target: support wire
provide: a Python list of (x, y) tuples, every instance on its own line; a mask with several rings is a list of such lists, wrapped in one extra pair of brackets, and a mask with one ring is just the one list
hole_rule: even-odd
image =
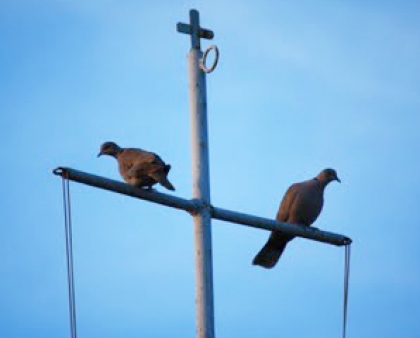
[(346, 338), (347, 323), (348, 303), (349, 284), (350, 268), (350, 262), (351, 244), (347, 244), (346, 246), (345, 244), (345, 253), (344, 274), (344, 290), (343, 311), (343, 315), (342, 334), (342, 338)]
[(71, 205), (69, 183), (69, 178), (64, 174), (62, 175), (63, 201), (64, 211), (65, 227), (66, 249), (67, 271), (68, 292), (69, 304), (70, 328), (71, 338), (77, 338), (76, 315), (75, 295), (74, 276), (73, 255), (72, 232), (71, 209)]

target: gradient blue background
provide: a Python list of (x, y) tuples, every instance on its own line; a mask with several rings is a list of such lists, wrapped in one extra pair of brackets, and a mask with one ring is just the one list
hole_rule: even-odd
[[(159, 153), (173, 167), (169, 177), (177, 188), (176, 196), (191, 197), (190, 135), (186, 54), (190, 45), (189, 37), (176, 33), (176, 22), (187, 22), (189, 9), (198, 8), (203, 26), (212, 29), (221, 54), (218, 68), (208, 78), (211, 190), (213, 205), (272, 218), (289, 184), (314, 177), (323, 167), (335, 167), (343, 182), (327, 187), (325, 208), (315, 226), (353, 237), (348, 337), (399, 337), (416, 338), (420, 336), (420, 245), (420, 5), (418, 1), (184, 1), (32, 1), (0, 0), (0, 120), (2, 144), (0, 205), (0, 337), (69, 337), (61, 181), (50, 172), (59, 164), (120, 180), (113, 158), (96, 158), (101, 142), (113, 140), (123, 146), (139, 147)], [(195, 337), (193, 235), (191, 218), (187, 213), (72, 183), (75, 266), (79, 336), (92, 338), (113, 337)], [(344, 249), (298, 238), (290, 244), (277, 267), (268, 271), (251, 265), (251, 260), (267, 238), (268, 232), (215, 221), (213, 225), (216, 337), (339, 337), (341, 326)]]

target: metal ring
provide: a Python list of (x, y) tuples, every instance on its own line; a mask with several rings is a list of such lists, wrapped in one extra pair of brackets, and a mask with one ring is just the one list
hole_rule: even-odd
[[(216, 45), (210, 45), (205, 51), (200, 59), (200, 68), (206, 73), (211, 73), (216, 67), (218, 62), (219, 56), (219, 51)], [(213, 49), (215, 54), (213, 63), (210, 68), (207, 68), (205, 64), (206, 62), (207, 57), (208, 53)]]

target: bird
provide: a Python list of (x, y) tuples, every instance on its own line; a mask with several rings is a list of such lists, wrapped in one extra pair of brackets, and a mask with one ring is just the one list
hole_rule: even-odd
[(122, 148), (113, 142), (106, 142), (101, 145), (100, 151), (97, 157), (104, 155), (108, 155), (117, 159), (120, 174), (126, 183), (141, 188), (152, 190), (152, 186), (159, 183), (167, 189), (173, 191), (175, 189), (168, 179), (167, 176), (171, 168), (171, 166), (163, 161), (157, 154), (138, 148)]
[[(322, 210), (324, 190), (327, 185), (333, 181), (341, 182), (334, 169), (328, 168), (321, 171), (315, 178), (301, 182), (292, 184), (285, 193), (276, 216), (276, 221), (301, 225), (305, 226), (309, 226), (316, 221)], [(292, 240), (295, 236), (276, 231), (272, 231), (267, 242), (258, 253), (253, 260), (253, 265), (257, 265), (268, 269), (274, 267), (280, 258), (288, 242)]]

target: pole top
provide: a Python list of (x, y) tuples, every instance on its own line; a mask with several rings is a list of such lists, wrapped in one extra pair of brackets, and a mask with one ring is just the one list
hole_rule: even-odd
[(191, 9), (189, 14), (190, 20), (190, 24), (180, 23), (177, 24), (177, 30), (178, 32), (191, 35), (191, 47), (196, 49), (200, 49), (200, 38), (213, 39), (214, 35), (213, 31), (206, 29), (200, 27), (199, 18), (199, 13), (196, 9)]

